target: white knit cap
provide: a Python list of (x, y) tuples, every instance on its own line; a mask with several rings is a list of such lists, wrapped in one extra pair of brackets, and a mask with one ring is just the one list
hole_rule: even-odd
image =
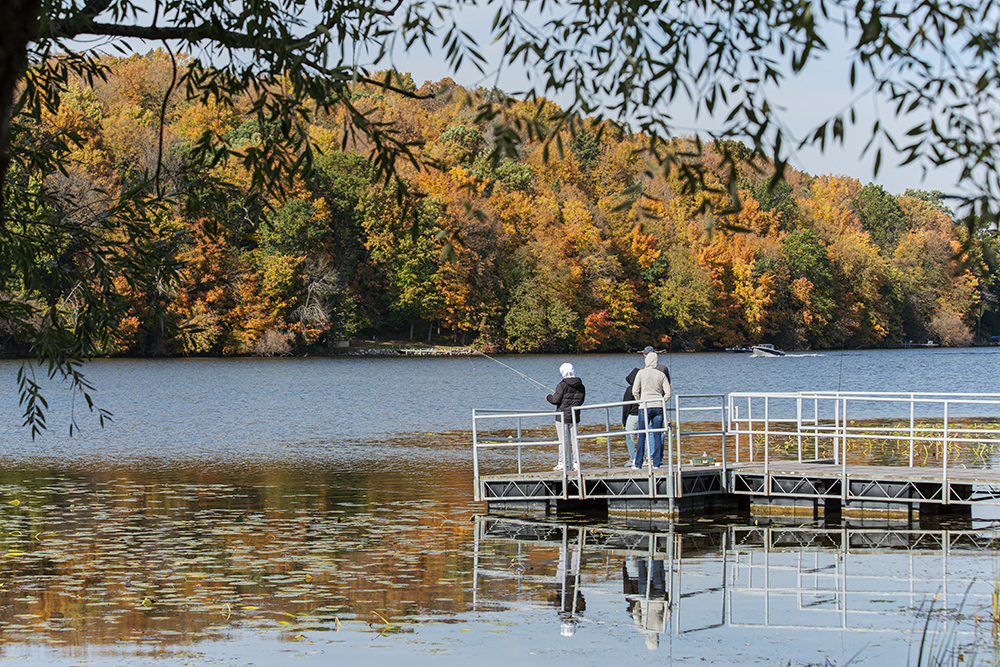
[(560, 373), (563, 378), (568, 378), (576, 376), (574, 368), (572, 364), (567, 362), (562, 364), (559, 369)]

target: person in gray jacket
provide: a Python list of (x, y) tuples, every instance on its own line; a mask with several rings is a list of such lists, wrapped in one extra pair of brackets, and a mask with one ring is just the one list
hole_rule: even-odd
[[(635, 403), (627, 404), (636, 400), (633, 393), (632, 388), (635, 378), (641, 367), (632, 369), (625, 378), (626, 388), (621, 402), (628, 403), (622, 407), (622, 423), (626, 433), (626, 444), (629, 455), (629, 466), (635, 459), (635, 444), (639, 421), (639, 406)], [(658, 362), (657, 368), (664, 373), (669, 384), (670, 380), (669, 370), (666, 365)], [(641, 353), (644, 363), (645, 355), (655, 351), (652, 346), (646, 346)]]
[(654, 351), (645, 355), (644, 367), (636, 374), (632, 389), (635, 399), (640, 402), (639, 414), (641, 431), (638, 435), (636, 446), (636, 454), (631, 468), (641, 469), (645, 453), (646, 433), (650, 435), (652, 442), (650, 449), (650, 460), (653, 468), (658, 469), (662, 461), (663, 451), (663, 405), (672, 395), (672, 389), (665, 373), (658, 368), (658, 356)]

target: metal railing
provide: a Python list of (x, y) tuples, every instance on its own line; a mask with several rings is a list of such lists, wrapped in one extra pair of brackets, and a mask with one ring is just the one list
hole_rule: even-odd
[[(535, 448), (549, 450), (554, 446), (558, 447), (557, 452), (562, 451), (564, 440), (564, 416), (562, 412), (543, 411), (531, 411), (517, 412), (506, 410), (492, 410), (474, 409), (472, 433), (473, 441), (473, 464), (475, 491), (475, 500), (483, 500), (480, 481), (481, 475), (481, 452), (485, 450), (499, 451), (512, 449), (516, 454), (516, 474), (524, 474), (524, 456), (525, 448)], [(567, 476), (569, 465), (564, 465), (562, 472), (562, 498), (568, 494)], [(538, 432), (544, 429), (551, 434), (554, 424), (556, 437), (544, 437)], [(578, 460), (578, 451), (573, 447), (574, 460)], [(487, 424), (495, 427), (484, 432), (484, 428)]]
[[(881, 452), (877, 465), (884, 467), (933, 468), (940, 471), (940, 480), (946, 490), (956, 468), (967, 472), (969, 466), (986, 468), (987, 458), (1000, 444), (1000, 394), (955, 394), (872, 392), (741, 392), (728, 394), (728, 432), (735, 440), (735, 463), (761, 463), (767, 476), (774, 461), (824, 461), (840, 467), (842, 479), (846, 482), (849, 463), (873, 465), (871, 451)], [(920, 449), (924, 460), (917, 460)]]
[[(560, 472), (561, 482), (558, 492), (550, 495), (533, 495), (534, 499), (555, 498), (586, 498), (587, 468), (601, 472), (617, 467), (614, 463), (615, 451), (625, 451), (625, 436), (644, 436), (647, 452), (645, 469), (650, 479), (664, 474), (653, 468), (650, 448), (652, 436), (658, 432), (663, 438), (663, 463), (668, 476), (678, 477), (682, 467), (682, 443), (706, 437), (722, 438), (725, 453), (726, 431), (726, 396), (719, 394), (681, 396), (676, 394), (670, 399), (660, 400), (664, 418), (662, 427), (652, 428), (641, 419), (638, 429), (627, 429), (621, 425), (620, 414), (624, 406), (639, 405), (638, 401), (586, 405), (574, 408), (570, 428), (572, 460), (579, 461), (579, 466), (570, 471), (569, 461)], [(482, 471), (486, 452), (498, 453), (504, 450), (516, 452), (514, 460), (492, 457), (491, 461), (508, 475), (541, 472), (551, 470), (553, 448), (563, 448), (562, 412), (548, 411), (517, 412), (513, 411), (475, 409), (473, 413), (473, 467), (476, 500), (483, 500)], [(718, 428), (683, 430), (684, 423), (706, 424), (706, 420), (694, 418), (682, 422), (682, 417), (700, 416), (710, 412), (718, 416)], [(643, 497), (656, 497), (656, 485), (651, 483)], [(597, 469), (593, 464), (599, 449), (601, 462)], [(570, 480), (575, 480), (575, 493), (570, 492)]]
[[(636, 401), (579, 406), (574, 410), (569, 431), (571, 456), (580, 468), (561, 470), (561, 484), (546, 495), (533, 494), (534, 498), (586, 498), (588, 474), (605, 475), (615, 467), (615, 451), (624, 452), (625, 436), (643, 434), (648, 442), (656, 430), (664, 435), (664, 470), (653, 471), (650, 460), (645, 468), (650, 482), (639, 496), (636, 489), (617, 497), (657, 497), (655, 478), (673, 477), (670, 494), (680, 498), (683, 453), (701, 438), (721, 440), (721, 467), (727, 486), (732, 482), (727, 472), (733, 465), (762, 464), (764, 475), (770, 475), (772, 464), (781, 461), (810, 462), (821, 461), (838, 466), (846, 501), (848, 492), (848, 463), (932, 469), (944, 492), (936, 502), (951, 502), (950, 486), (957, 478), (968, 484), (970, 469), (998, 467), (990, 458), (1000, 452), (1000, 394), (943, 394), (908, 392), (739, 392), (726, 395), (674, 395), (671, 401), (661, 401), (665, 422), (659, 430), (643, 426), (629, 431), (620, 425), (620, 410)], [(483, 500), (482, 476), (484, 456), (490, 453), (491, 474), (519, 474), (549, 471), (554, 460), (551, 450), (563, 447), (562, 413), (549, 411), (473, 410), (473, 451), (476, 500)], [(1000, 478), (982, 493), (1000, 500)], [(493, 456), (503, 451), (514, 451), (515, 456)]]

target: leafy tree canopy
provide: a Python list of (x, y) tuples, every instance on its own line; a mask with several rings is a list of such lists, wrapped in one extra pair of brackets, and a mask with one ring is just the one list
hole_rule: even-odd
[(907, 224), (906, 216), (897, 200), (880, 186), (870, 183), (862, 187), (852, 202), (864, 227), (869, 233), (876, 244), (885, 251), (891, 254), (895, 249), (903, 232), (906, 230)]
[[(704, 197), (702, 208), (718, 207), (719, 220), (737, 212), (740, 163), (767, 156), (780, 180), (792, 150), (843, 141), (857, 119), (855, 107), (873, 96), (904, 124), (877, 122), (867, 133), (877, 172), (886, 148), (895, 149), (903, 160), (961, 167), (962, 180), (951, 193), (972, 244), (998, 220), (1000, 181), (995, 145), (999, 13), (992, 2), (776, 0), (749, 3), (574, 0), (485, 4), (494, 15), (489, 34), (473, 36), (465, 23), (477, 2), (382, 0), (366, 3), (277, 0), (233, 4), (224, 0), (11, 0), (0, 4), (0, 249), (0, 325), (31, 342), (30, 353), (87, 395), (78, 362), (93, 350), (106, 346), (123, 312), (111, 283), (124, 281), (153, 311), (162, 310), (165, 292), (180, 266), (164, 226), (168, 210), (213, 208), (245, 221), (248, 238), (265, 214), (267, 192), (286, 187), (313, 162), (313, 143), (305, 123), (328, 114), (342, 146), (363, 147), (370, 155), (373, 178), (396, 181), (405, 200), (406, 188), (396, 166), (415, 160), (413, 149), (420, 140), (388, 116), (371, 116), (362, 92), (389, 91), (412, 97), (446, 94), (447, 90), (422, 91), (388, 64), (411, 49), (431, 49), (457, 73), (467, 64), (486, 72), (517, 66), (531, 78), (522, 98), (538, 101), (531, 112), (510, 113), (512, 100), (502, 95), (485, 95), (473, 111), (476, 125), (490, 125), (493, 162), (516, 157), (523, 141), (544, 141), (544, 154), (574, 150), (588, 168), (592, 149), (586, 131), (626, 130), (641, 134), (648, 163), (697, 190), (729, 193), (731, 199)], [(142, 158), (146, 169), (110, 189), (100, 175), (113, 173), (98, 149), (81, 153), (94, 129), (85, 100), (73, 99), (75, 82), (100, 83), (108, 62), (95, 57), (97, 48), (124, 53), (157, 46), (167, 53), (153, 68), (134, 72), (129, 85), (144, 114), (159, 118), (159, 150)], [(802, 137), (789, 130), (772, 95), (845, 35), (851, 43), (846, 77), (858, 95)], [(217, 122), (188, 142), (183, 163), (163, 149), (163, 127), (178, 95), (215, 109)], [(694, 145), (672, 141), (677, 129), (672, 108), (685, 101), (710, 125)], [(720, 182), (699, 157), (701, 139), (741, 142), (750, 152), (723, 150), (729, 176)], [(20, 376), (26, 423), (44, 426), (43, 402), (36, 379), (28, 369)], [(227, 163), (237, 162), (248, 173), (251, 199), (236, 202)], [(239, 106), (257, 122), (227, 137), (226, 113)], [(298, 214), (277, 216), (292, 238)], [(486, 57), (483, 46), (500, 44), (500, 61)], [(545, 98), (567, 99), (557, 111)], [(183, 164), (210, 168), (186, 174)], [(563, 147), (564, 132), (580, 139)]]

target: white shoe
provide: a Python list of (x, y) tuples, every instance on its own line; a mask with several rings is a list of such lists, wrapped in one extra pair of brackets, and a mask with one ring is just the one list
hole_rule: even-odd
[(556, 465), (553, 469), (553, 471), (562, 471), (564, 468), (562, 464), (558, 464), (560, 465)]

